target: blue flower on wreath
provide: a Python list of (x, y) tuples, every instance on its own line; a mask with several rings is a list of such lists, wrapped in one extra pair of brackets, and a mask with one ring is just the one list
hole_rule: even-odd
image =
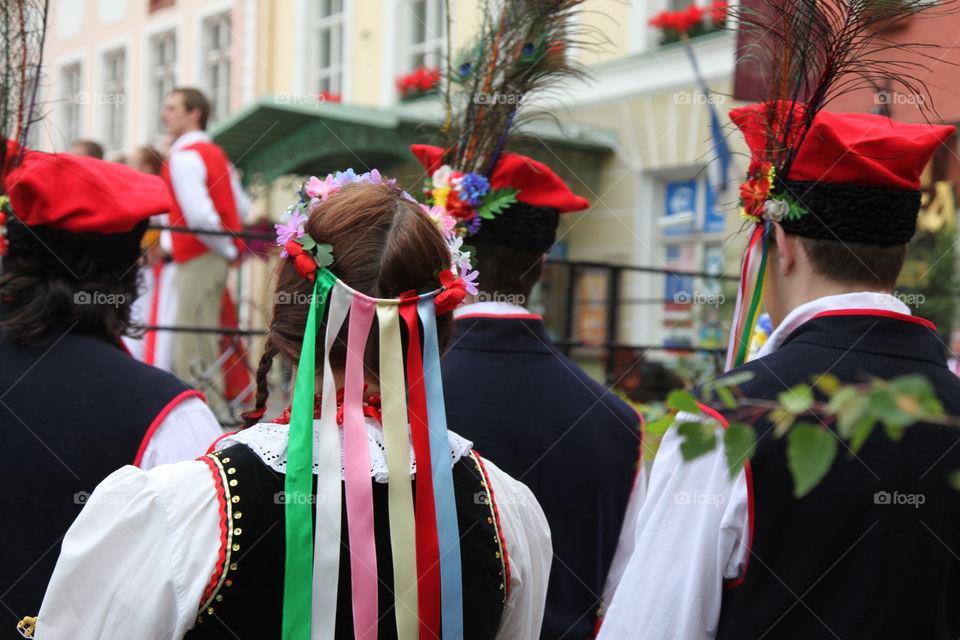
[(490, 190), (490, 185), (487, 178), (475, 172), (471, 172), (464, 175), (460, 180), (458, 187), (461, 201), (465, 202), (473, 206), (477, 206), (483, 197)]

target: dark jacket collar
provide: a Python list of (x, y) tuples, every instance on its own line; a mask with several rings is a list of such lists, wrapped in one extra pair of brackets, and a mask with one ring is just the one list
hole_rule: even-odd
[(470, 314), (458, 317), (454, 323), (453, 337), (450, 348), (494, 352), (521, 352), (551, 354), (556, 352), (555, 346), (547, 333), (542, 317), (530, 314), (502, 316), (477, 314)]

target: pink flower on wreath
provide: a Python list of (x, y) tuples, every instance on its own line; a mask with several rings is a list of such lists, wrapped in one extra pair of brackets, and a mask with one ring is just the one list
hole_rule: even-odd
[[(308, 218), (298, 210), (295, 210), (287, 224), (274, 224), (277, 235), (277, 245), (285, 247), (289, 241), (294, 239), (301, 238), (305, 233), (304, 225)], [(289, 255), (286, 248), (284, 248), (280, 255), (285, 259)]]
[(306, 195), (311, 198), (319, 198), (324, 201), (328, 196), (336, 191), (338, 185), (334, 185), (334, 177), (329, 173), (323, 181), (314, 176), (310, 178), (305, 187)]
[(452, 216), (448, 215), (446, 211), (443, 207), (435, 205), (431, 207), (424, 204), (420, 204), (421, 209), (425, 212), (438, 227), (445, 239), (450, 239), (457, 222)]

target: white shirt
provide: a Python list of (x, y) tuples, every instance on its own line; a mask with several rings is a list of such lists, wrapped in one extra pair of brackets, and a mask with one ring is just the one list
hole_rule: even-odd
[[(180, 640), (194, 625), (203, 593), (213, 573), (220, 549), (220, 511), (212, 474), (204, 462), (189, 461), (145, 471), (129, 465), (115, 472), (97, 487), (63, 540), (61, 553), (41, 606), (35, 637), (41, 640), (127, 638), (142, 640)], [(552, 557), (549, 526), (531, 490), (484, 459), (490, 486), (496, 497), (503, 537), (508, 549), (511, 583), (497, 638), (507, 640), (535, 638), (539, 636)]]
[(149, 441), (140, 462), (140, 468), (149, 469), (161, 465), (195, 459), (205, 454), (209, 447), (215, 440), (223, 435), (223, 429), (206, 403), (198, 397), (194, 396), (185, 399), (172, 408), (159, 425)]
[[(645, 499), (637, 514), (634, 548), (601, 628), (598, 640), (709, 640), (715, 637), (719, 620), (724, 581), (741, 578), (749, 557), (749, 496), (746, 475), (743, 470), (730, 481), (720, 434), (717, 449), (686, 464), (680, 451), (681, 439), (674, 426), (664, 436), (653, 464)], [(821, 312), (840, 309), (864, 309), (892, 311), (909, 315), (910, 309), (894, 296), (872, 292), (859, 292), (824, 297), (798, 306), (778, 326), (759, 353), (760, 357), (773, 353), (795, 329)], [(680, 413), (675, 424), (700, 418)]]
[[(169, 167), (172, 186), (187, 226), (193, 229), (224, 231), (222, 221), (209, 196), (206, 184), (206, 167), (199, 152), (184, 148), (199, 142), (212, 142), (209, 134), (204, 131), (191, 131), (180, 136), (172, 145), (169, 152)], [(234, 259), (237, 255), (237, 250), (232, 238), (228, 236), (198, 234), (197, 238), (214, 252), (229, 260)], [(250, 202), (243, 191), (235, 170), (231, 164), (230, 169), (230, 178), (239, 220), (244, 221), (250, 208)]]

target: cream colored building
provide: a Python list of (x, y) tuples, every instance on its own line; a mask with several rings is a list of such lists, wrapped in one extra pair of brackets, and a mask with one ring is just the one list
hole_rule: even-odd
[[(52, 0), (40, 96), (48, 114), (33, 141), (44, 149), (64, 150), (73, 139), (90, 138), (101, 142), (115, 158), (139, 145), (162, 143), (158, 112), (163, 95), (176, 85), (196, 85), (212, 97), (215, 110), (212, 132), (251, 181), (261, 179), (276, 185), (260, 203), (259, 213), (281, 212), (293, 180), (283, 175), (323, 172), (352, 164), (377, 166), (411, 182), (422, 176), (403, 148), (409, 142), (426, 140), (441, 111), (435, 99), (400, 100), (396, 78), (418, 67), (440, 65), (446, 47), (444, 0)], [(657, 268), (734, 272), (741, 239), (728, 195), (715, 199), (706, 179), (711, 147), (708, 106), (680, 44), (658, 45), (660, 33), (646, 23), (663, 8), (684, 8), (686, 0), (588, 0), (579, 24), (600, 30), (609, 42), (602, 50), (577, 53), (593, 75), (591, 82), (568, 87), (549, 106), (563, 126), (533, 127), (531, 153), (554, 167), (594, 204), (588, 212), (565, 215), (558, 254), (574, 260)], [(708, 344), (700, 329), (703, 320), (722, 315), (714, 305), (720, 290), (708, 283), (658, 274), (625, 272), (619, 287), (625, 300), (617, 316), (615, 341), (633, 345)], [(725, 122), (732, 81), (735, 34), (719, 30), (693, 39), (695, 53)], [(569, 322), (574, 342), (605, 342), (602, 305), (581, 301), (607, 297), (604, 270), (580, 269), (573, 287), (581, 300)], [(481, 19), (477, 0), (449, 0), (453, 51), (468, 43)], [(733, 184), (746, 163), (736, 157), (728, 175)]]

